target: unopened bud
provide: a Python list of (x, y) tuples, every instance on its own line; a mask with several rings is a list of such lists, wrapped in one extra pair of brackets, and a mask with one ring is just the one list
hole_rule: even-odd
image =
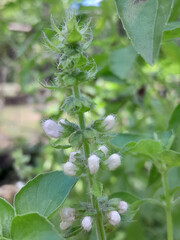
[(121, 165), (121, 156), (120, 155), (115, 153), (116, 154), (112, 154), (106, 161), (107, 166), (108, 165), (109, 170), (113, 170), (117, 168), (117, 167)]
[(120, 201), (118, 205), (119, 211), (117, 211), (121, 214), (125, 213), (127, 211), (128, 207), (128, 206), (127, 202), (123, 201)]
[(91, 230), (92, 226), (92, 218), (89, 216), (87, 216), (83, 218), (81, 225), (84, 230), (88, 232)]
[(76, 213), (74, 208), (65, 207), (64, 209), (63, 207), (60, 213), (60, 214), (62, 221), (67, 222), (71, 221), (72, 223), (75, 219), (75, 215)]
[(98, 170), (99, 168), (99, 164), (100, 158), (95, 155), (91, 155), (88, 159), (88, 166), (91, 174), (95, 174)]
[(61, 124), (66, 124), (66, 120), (64, 119), (59, 119), (58, 122), (59, 124), (63, 123)]
[(49, 119), (45, 121), (44, 121), (42, 125), (42, 127), (47, 136), (54, 138), (59, 138), (61, 135), (62, 130), (63, 130), (62, 126), (59, 125), (54, 121), (50, 119)]
[(105, 127), (106, 130), (108, 130), (112, 129), (115, 124), (115, 117), (113, 115), (109, 115), (104, 119), (103, 123)]
[(69, 156), (69, 162), (74, 162), (76, 160), (75, 155), (81, 152), (79, 151), (75, 151), (77, 152), (71, 152)]
[(118, 212), (116, 211), (111, 211), (107, 214), (109, 222), (111, 225), (115, 226), (119, 224), (121, 220), (121, 218)]
[(76, 174), (76, 166), (72, 163), (68, 161), (69, 162), (66, 162), (63, 166), (64, 173), (69, 176), (75, 176)]
[(104, 145), (101, 146), (97, 149), (101, 151), (105, 154), (103, 155), (106, 155), (108, 151), (108, 148)]

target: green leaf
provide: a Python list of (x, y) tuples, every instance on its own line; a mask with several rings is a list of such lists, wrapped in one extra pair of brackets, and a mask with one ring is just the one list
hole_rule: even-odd
[(71, 135), (69, 139), (69, 143), (73, 146), (81, 146), (82, 144), (83, 136), (81, 131), (79, 130), (77, 131), (72, 134)]
[(111, 194), (109, 197), (109, 199), (115, 198), (119, 198), (123, 201), (125, 201), (130, 205), (130, 209), (133, 210), (137, 209), (140, 205), (145, 203), (148, 202), (153, 203), (151, 204), (156, 204), (161, 206), (161, 203), (155, 199), (148, 198), (142, 199), (129, 193), (130, 192), (118, 192)]
[(141, 140), (146, 138), (150, 138), (150, 136), (149, 135), (137, 134), (125, 133), (123, 134), (118, 134), (112, 139), (111, 143), (116, 146), (118, 147), (122, 147), (131, 142), (137, 142)]
[(73, 147), (70, 145), (62, 145), (58, 144), (54, 145), (56, 144), (51, 144), (52, 147), (58, 149), (67, 149)]
[(66, 176), (63, 172), (59, 171), (55, 171), (49, 173), (41, 174), (36, 177), (27, 183), (20, 191), (15, 198), (15, 208), (17, 214), (25, 214), (35, 212), (47, 217), (54, 213), (61, 205), (66, 198), (72, 188), (78, 179), (76, 178)]
[(74, 236), (81, 232), (82, 231), (82, 227), (80, 226), (76, 226), (78, 227), (73, 227), (67, 230), (64, 235), (65, 238), (69, 238)]
[(84, 139), (85, 138), (90, 139), (96, 137), (96, 131), (92, 128), (86, 128), (83, 132)]
[(10, 237), (10, 230), (11, 222), (15, 214), (14, 212), (14, 208), (6, 201), (4, 199), (0, 198), (0, 236), (5, 237)]
[(126, 79), (133, 66), (137, 56), (137, 54), (133, 47), (131, 46), (127, 46), (129, 47), (122, 48), (111, 52), (111, 53), (109, 57), (109, 66), (113, 74), (114, 74), (118, 77), (122, 79)]
[(45, 218), (36, 213), (32, 213), (32, 214), (23, 215), (21, 216), (17, 216), (13, 219), (11, 229), (11, 235), (13, 240), (61, 240), (63, 239), (55, 229), (51, 223)]
[(136, 50), (149, 64), (153, 64), (159, 53), (160, 45), (164, 29), (167, 22), (169, 18), (173, 4), (174, 0), (148, 0), (144, 1), (126, 0), (127, 1), (121, 0), (115, 0), (117, 8), (118, 13), (121, 20), (129, 38), (131, 39), (133, 45)]
[(153, 164), (151, 168), (149, 177), (148, 182), (148, 187), (155, 183), (157, 181), (161, 180), (161, 175), (155, 165)]
[(125, 201), (130, 204), (131, 204), (136, 201), (140, 200), (139, 198), (133, 195), (128, 192), (125, 192), (121, 191), (123, 192), (118, 192), (114, 193), (109, 196), (109, 199), (115, 198), (119, 198), (124, 201)]
[(142, 140), (136, 144), (134, 148), (132, 148), (132, 151), (138, 153), (138, 154), (142, 154), (150, 157), (151, 158), (155, 158), (155, 160), (158, 155), (162, 150), (162, 146), (160, 142), (159, 141), (155, 141), (150, 139), (144, 139), (146, 140)]
[(160, 155), (161, 158), (163, 162), (165, 162), (168, 168), (174, 167), (176, 166), (180, 166), (180, 153), (170, 150), (165, 150), (161, 152)]
[(171, 39), (178, 38), (180, 37), (180, 21), (176, 21), (178, 22), (169, 22), (166, 26), (164, 31), (165, 31), (163, 36), (163, 40), (167, 40)]
[(172, 144), (172, 149), (177, 151), (180, 152), (180, 143), (179, 145), (180, 141), (180, 105), (179, 103), (173, 112), (171, 117), (169, 123), (168, 129), (172, 129), (173, 130), (175, 135), (175, 139), (173, 145)]

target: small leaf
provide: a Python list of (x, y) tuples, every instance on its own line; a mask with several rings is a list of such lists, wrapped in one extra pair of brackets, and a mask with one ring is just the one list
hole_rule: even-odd
[(69, 143), (73, 146), (81, 146), (82, 144), (83, 136), (81, 131), (77, 131), (72, 134), (71, 135), (69, 139)]
[(161, 159), (162, 159), (162, 162), (166, 163), (167, 167), (170, 168), (177, 166), (180, 166), (180, 153), (170, 150), (165, 150), (163, 151), (159, 154)]
[(123, 201), (125, 201), (130, 205), (130, 209), (133, 210), (137, 209), (139, 206), (147, 202), (149, 202), (153, 204), (156, 204), (161, 206), (162, 204), (158, 200), (149, 198), (148, 199), (144, 199), (138, 198), (139, 197), (133, 195), (128, 192), (118, 192), (111, 194), (109, 197), (109, 199), (115, 198), (119, 198)]
[(73, 147), (70, 145), (61, 145), (59, 144), (55, 145), (51, 144), (52, 147), (58, 149), (67, 149)]
[(91, 190), (93, 195), (97, 197), (102, 197), (103, 186), (102, 183), (96, 180), (94, 180)]
[(11, 235), (13, 240), (63, 240), (63, 239), (55, 229), (53, 225), (45, 218), (36, 213), (32, 213), (32, 214), (23, 215), (21, 216), (17, 216), (13, 219), (11, 229)]
[(133, 45), (136, 50), (149, 64), (153, 64), (157, 57), (159, 53), (160, 45), (164, 29), (167, 22), (169, 18), (173, 4), (174, 0), (148, 0), (144, 1), (126, 0), (115, 0), (119, 16), (128, 35), (131, 40)]
[(66, 176), (63, 172), (59, 171), (51, 172), (39, 175), (27, 183), (20, 191), (15, 198), (15, 205), (16, 213), (21, 215), (24, 214), (35, 212), (47, 217), (54, 213), (62, 204), (65, 199), (76, 182), (77, 178), (70, 177)]
[(109, 197), (109, 199), (115, 198), (119, 198), (123, 201), (125, 201), (130, 204), (136, 201), (141, 200), (139, 198), (133, 195), (128, 192), (118, 192), (111, 194)]
[(148, 187), (155, 183), (157, 181), (161, 180), (161, 175), (154, 164), (153, 164), (151, 168), (149, 177), (148, 182)]
[(180, 105), (179, 103), (173, 112), (171, 117), (169, 123), (168, 129), (172, 129), (174, 131), (175, 137), (174, 144), (173, 142), (172, 149), (179, 152), (180, 152), (180, 143), (179, 145), (180, 141)]
[(137, 54), (133, 47), (131, 46), (129, 46), (127, 47), (112, 51), (109, 57), (109, 65), (112, 72), (113, 73), (118, 77), (121, 79), (126, 79), (135, 62), (137, 55)]
[(84, 137), (88, 139), (94, 138), (96, 135), (96, 131), (94, 129), (90, 128), (86, 128), (83, 133)]
[(4, 199), (0, 198), (0, 236), (5, 237), (10, 237), (10, 230), (11, 222), (15, 214), (14, 212), (14, 208), (6, 201)]
[(163, 40), (167, 40), (171, 39), (180, 38), (180, 21), (176, 21), (178, 22), (169, 22), (166, 26), (164, 31), (165, 31), (163, 36)]
[(64, 238), (68, 238), (72, 237), (76, 235), (82, 231), (82, 227), (80, 226), (76, 226), (78, 227), (73, 227), (67, 230), (64, 235)]

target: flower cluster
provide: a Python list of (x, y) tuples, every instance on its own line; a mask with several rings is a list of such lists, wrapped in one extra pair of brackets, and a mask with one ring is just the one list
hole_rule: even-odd
[[(116, 122), (115, 115), (111, 114), (101, 119), (95, 120), (91, 125), (87, 126), (85, 122), (84, 113), (91, 110), (94, 106), (93, 100), (81, 94), (78, 86), (84, 82), (93, 79), (96, 73), (96, 65), (93, 59), (88, 56), (85, 51), (92, 41), (92, 35), (89, 29), (90, 20), (84, 25), (80, 25), (75, 15), (70, 12), (66, 15), (66, 20), (60, 28), (57, 27), (53, 19), (51, 19), (52, 30), (56, 33), (50, 41), (45, 34), (45, 42), (47, 47), (52, 50), (57, 58), (57, 66), (58, 72), (50, 85), (41, 84), (46, 88), (51, 89), (68, 88), (72, 88), (72, 94), (65, 99), (60, 108), (61, 111), (66, 112), (70, 115), (77, 115), (79, 120), (79, 125), (62, 118), (56, 122), (50, 119), (46, 120), (42, 123), (42, 128), (47, 136), (55, 139), (53, 145), (51, 140), (52, 146), (58, 149), (63, 149), (72, 148), (76, 150), (71, 152), (68, 159), (63, 165), (63, 170), (65, 174), (71, 177), (75, 176), (87, 178), (91, 203), (86, 203), (81, 211), (74, 208), (63, 208), (60, 213), (61, 218), (60, 229), (68, 231), (71, 226), (76, 227), (78, 222), (78, 227), (81, 227), (84, 231), (89, 232), (93, 225), (99, 224), (99, 217), (102, 223), (106, 221), (113, 226), (120, 224), (121, 218), (120, 214), (127, 212), (128, 204), (122, 200), (116, 206), (112, 206), (106, 196), (101, 195), (101, 200), (93, 191), (93, 184), (96, 185), (96, 180), (99, 176), (99, 170), (105, 168), (112, 171), (118, 168), (121, 164), (121, 156), (117, 150), (113, 148), (109, 141), (111, 136), (111, 129), (115, 126)], [(94, 152), (90, 147), (92, 142), (99, 146)], [(99, 235), (97, 239), (102, 239)]]
[[(115, 226), (119, 225), (121, 221), (121, 217), (120, 214), (124, 214), (128, 209), (128, 205), (127, 202), (123, 201), (120, 201), (117, 206), (117, 210), (107, 211), (105, 208), (104, 211), (107, 217), (107, 219), (110, 225)], [(76, 216), (76, 212), (74, 208), (63, 208), (60, 213), (61, 219), (62, 220), (60, 224), (60, 226), (61, 230), (65, 230), (69, 228), (73, 223), (75, 220)], [(84, 231), (88, 232), (91, 230), (93, 223), (93, 217), (91, 216), (85, 216), (82, 218), (83, 217), (78, 217), (82, 227)], [(81, 216), (80, 212), (78, 215)]]

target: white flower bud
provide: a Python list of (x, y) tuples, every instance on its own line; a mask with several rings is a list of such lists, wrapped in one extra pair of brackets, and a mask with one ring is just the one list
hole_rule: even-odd
[(118, 205), (119, 211), (117, 211), (121, 214), (125, 213), (127, 211), (128, 207), (128, 206), (127, 202), (123, 201), (120, 201)]
[(60, 224), (60, 226), (61, 230), (65, 230), (71, 226), (72, 224), (72, 222), (66, 222), (62, 221)]
[(65, 124), (66, 124), (66, 123), (65, 119), (59, 119), (58, 122), (58, 124), (62, 124), (60, 123)]
[(71, 152), (69, 156), (69, 162), (74, 162), (76, 160), (75, 155), (81, 152), (79, 151), (75, 151), (77, 152)]
[(95, 174), (98, 170), (99, 168), (99, 164), (100, 158), (95, 155), (91, 155), (88, 159), (88, 166), (91, 174)]
[(100, 150), (106, 155), (108, 151), (108, 148), (104, 145), (101, 146), (97, 149)]
[(63, 166), (64, 173), (69, 176), (75, 176), (76, 174), (76, 166), (72, 163), (68, 161), (69, 162), (66, 162)]
[(76, 213), (74, 208), (70, 208), (66, 207), (64, 209), (63, 207), (60, 213), (61, 218), (63, 222), (73, 222), (75, 219), (75, 215)]
[(121, 156), (120, 155), (115, 153), (116, 154), (112, 154), (106, 161), (107, 166), (108, 165), (109, 170), (113, 170), (117, 168), (117, 167), (121, 165)]
[(45, 121), (44, 121), (42, 125), (42, 127), (47, 136), (54, 138), (57, 138), (61, 136), (61, 133), (63, 129), (62, 126), (59, 125), (54, 121), (50, 119), (49, 119)]
[(91, 230), (92, 226), (92, 218), (89, 216), (85, 216), (87, 217), (84, 217), (81, 223), (82, 228), (86, 231), (89, 232)]
[(109, 115), (104, 119), (103, 123), (105, 127), (106, 130), (108, 130), (112, 129), (115, 124), (115, 117), (113, 115)]
[(118, 212), (116, 211), (111, 211), (107, 214), (109, 222), (111, 225), (115, 226), (119, 224), (121, 220), (121, 218)]

